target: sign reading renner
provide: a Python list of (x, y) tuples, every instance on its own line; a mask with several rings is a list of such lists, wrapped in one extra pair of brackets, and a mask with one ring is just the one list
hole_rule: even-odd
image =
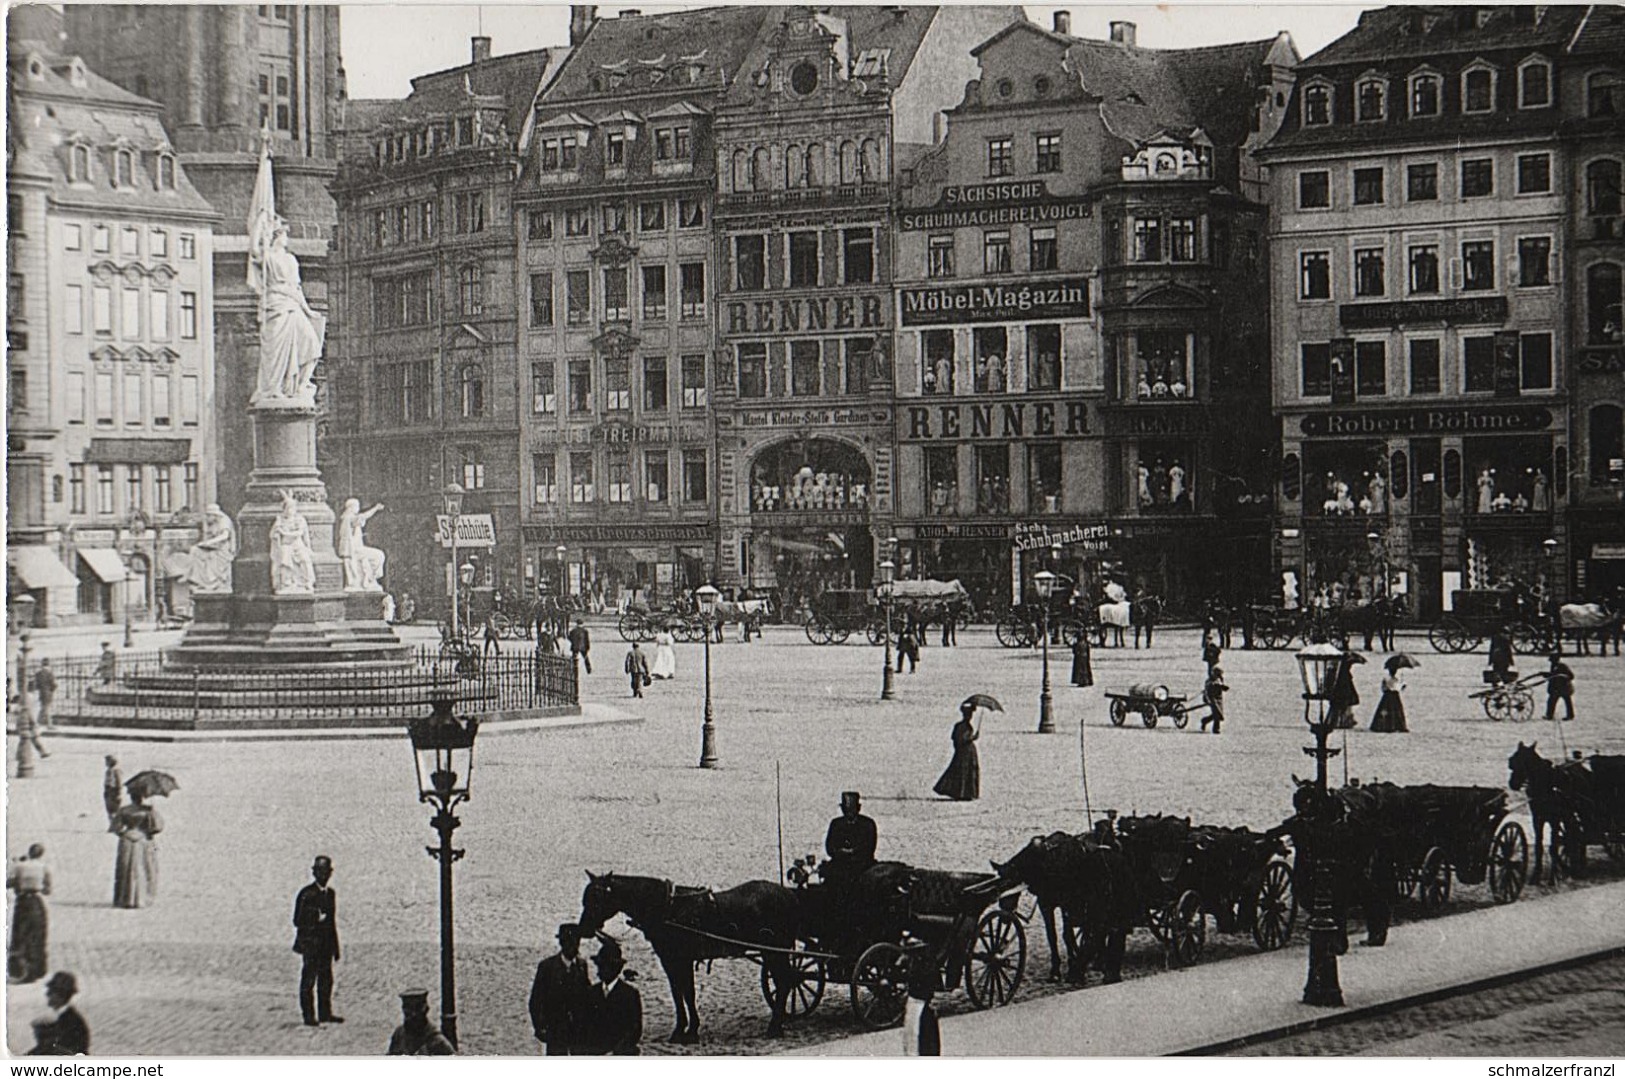
[(901, 324), (905, 326), (934, 325), (974, 322), (995, 322), (1044, 318), (1085, 318), (1089, 316), (1089, 286), (1086, 278), (1068, 278), (1062, 280), (1032, 284), (1004, 284), (901, 288)]

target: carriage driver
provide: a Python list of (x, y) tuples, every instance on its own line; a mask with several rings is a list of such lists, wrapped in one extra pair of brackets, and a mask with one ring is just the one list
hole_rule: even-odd
[(825, 843), (827, 860), (822, 867), (822, 879), (838, 892), (844, 891), (857, 877), (876, 863), (877, 827), (873, 820), (860, 812), (860, 794), (855, 791), (842, 792), (840, 803), (843, 815), (830, 820)]

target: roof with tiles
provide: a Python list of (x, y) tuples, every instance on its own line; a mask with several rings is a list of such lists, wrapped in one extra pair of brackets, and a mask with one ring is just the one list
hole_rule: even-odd
[(1429, 59), (1445, 53), (1531, 48), (1541, 44), (1565, 44), (1587, 12), (1585, 5), (1523, 5), (1479, 6), (1404, 5), (1363, 12), (1355, 28), (1303, 61), (1303, 70), (1359, 63), (1383, 64), (1400, 59)]
[(1618, 64), (1625, 56), (1625, 6), (1610, 4), (1591, 6), (1572, 39), (1569, 50), (1573, 54), (1583, 56), (1599, 55), (1613, 59)]
[[(936, 6), (868, 6), (848, 5), (824, 7), (780, 6), (762, 9), (769, 12), (740, 67), (745, 73), (757, 72), (767, 66), (779, 30), (796, 11), (817, 15), (827, 28), (844, 26), (846, 55), (853, 65), (853, 77), (859, 77), (857, 69), (861, 61), (869, 72), (864, 81), (874, 83), (883, 74), (886, 83), (895, 88), (906, 76), (939, 10)], [(757, 90), (748, 78), (740, 78), (729, 91), (729, 105), (753, 105), (758, 99)]]
[(747, 48), (756, 38), (770, 9), (763, 6), (731, 6), (599, 19), (573, 51), (540, 101), (543, 107), (592, 99), (619, 102), (642, 95), (666, 95), (676, 92), (721, 93), (733, 79)]
[[(78, 57), (61, 55), (38, 41), (8, 41), (8, 132), (9, 174), (50, 182), (59, 204), (98, 205), (111, 209), (202, 216), (215, 214), (209, 203), (197, 192), (176, 160), (174, 189), (161, 190), (157, 184), (159, 155), (175, 155), (173, 145), (161, 122), (162, 105), (126, 91), (88, 69)], [(77, 141), (92, 149), (93, 164), (88, 180), (70, 177), (70, 147)], [(114, 153), (127, 149), (135, 154), (133, 183), (115, 186)]]

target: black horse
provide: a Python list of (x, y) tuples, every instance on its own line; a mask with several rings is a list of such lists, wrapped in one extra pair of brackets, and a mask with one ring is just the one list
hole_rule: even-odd
[[(1508, 758), (1509, 786), (1513, 791), (1526, 791), (1534, 830), (1533, 842), (1535, 858), (1533, 881), (1540, 883), (1545, 834), (1549, 833), (1552, 863), (1548, 881), (1554, 883), (1560, 868), (1576, 876), (1584, 875), (1586, 867), (1586, 846), (1585, 833), (1588, 819), (1596, 816), (1597, 794), (1594, 772), (1578, 759), (1562, 762), (1548, 760), (1539, 754), (1535, 743), (1525, 745), (1520, 741), (1517, 750)], [(1620, 759), (1593, 757), (1592, 762), (1610, 762)]]
[(1060, 977), (1060, 952), (1057, 941), (1055, 912), (1058, 907), (1063, 915), (1062, 933), (1068, 957), (1067, 980), (1082, 985), (1090, 963), (1098, 957), (1105, 984), (1119, 982), (1127, 937), (1143, 915), (1144, 903), (1130, 868), (1119, 851), (1101, 845), (1091, 836), (1055, 832), (1046, 837), (1035, 836), (1029, 844), (1006, 862), (991, 862), (999, 877), (1023, 884), (1033, 893), (1044, 919), (1051, 960), (1051, 979)]
[(800, 906), (795, 890), (765, 881), (752, 881), (724, 891), (675, 886), (670, 880), (608, 873), (598, 877), (588, 872), (589, 882), (583, 894), (580, 923), (585, 936), (598, 932), (609, 919), (620, 913), (645, 936), (663, 965), (673, 998), (676, 1021), (671, 1042), (697, 1043), (699, 1022), (696, 1004), (695, 965), (702, 960), (759, 955), (773, 986), (772, 1017), (766, 1034), (771, 1037), (781, 1035), (791, 977), (789, 954), (796, 946), (800, 924)]

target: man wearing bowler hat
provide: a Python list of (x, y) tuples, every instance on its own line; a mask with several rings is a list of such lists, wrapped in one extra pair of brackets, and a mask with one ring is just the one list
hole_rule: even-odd
[(576, 923), (563, 923), (557, 929), (558, 953), (543, 960), (538, 965), (528, 1004), (535, 1037), (544, 1044), (546, 1055), (570, 1055), (574, 1050), (589, 990), (589, 980), (585, 961), (579, 952), (581, 929)]
[(456, 1049), (429, 1019), (428, 989), (414, 988), (400, 993), (403, 1022), (393, 1032), (386, 1054), (394, 1056), (455, 1055)]
[(49, 1018), (35, 1019), (32, 1026), (36, 1044), (27, 1055), (63, 1055), (68, 1056), (88, 1054), (90, 1047), (90, 1031), (87, 1023), (71, 1002), (77, 991), (77, 982), (74, 975), (64, 970), (51, 975), (45, 986), (47, 1004), (53, 1014)]
[(327, 855), (317, 855), (312, 866), (313, 882), (301, 889), (296, 898), (293, 922), (297, 930), (293, 950), (303, 957), (299, 995), (304, 1024), (313, 1027), (323, 1023), (341, 1023), (345, 1020), (332, 1012), (333, 971), (332, 964), (341, 958), (336, 923), (336, 893), (328, 884), (333, 871), (333, 862)]
[(628, 980), (623, 953), (618, 943), (611, 938), (601, 937), (602, 945), (593, 959), (600, 984), (589, 992), (590, 1016), (586, 1037), (582, 1039), (580, 1051), (594, 1055), (639, 1055), (643, 1028), (641, 996)]

